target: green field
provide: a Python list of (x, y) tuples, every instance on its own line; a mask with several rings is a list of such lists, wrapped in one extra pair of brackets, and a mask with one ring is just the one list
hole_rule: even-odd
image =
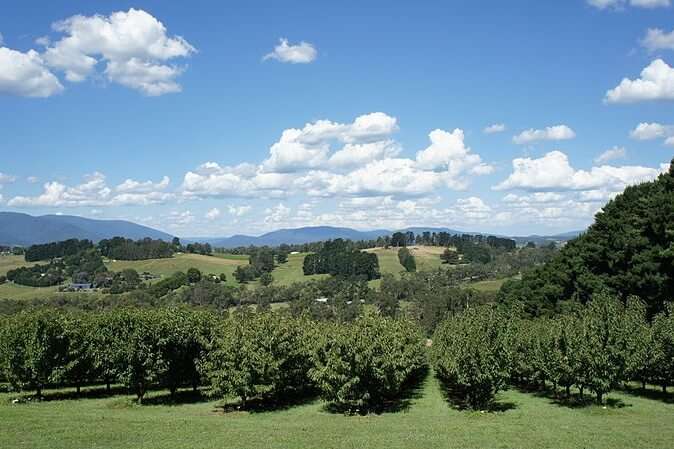
[(8, 271), (19, 267), (26, 266), (30, 266), (36, 264), (34, 263), (25, 261), (24, 256), (6, 255), (8, 256), (2, 255), (4, 256), (0, 256), (0, 275), (5, 275)]
[(110, 261), (106, 263), (107, 268), (112, 271), (120, 271), (129, 268), (134, 269), (140, 273), (147, 272), (160, 276), (169, 276), (178, 271), (186, 272), (188, 269), (193, 267), (199, 269), (202, 273), (207, 274), (211, 273), (216, 274), (225, 273), (227, 276), (227, 283), (230, 285), (238, 285), (233, 277), (233, 273), (237, 266), (247, 264), (247, 258), (230, 258), (181, 253), (169, 258), (132, 261), (119, 260), (115, 261)]
[(218, 448), (280, 448), (328, 449), (333, 448), (373, 449), (446, 448), (566, 448), (613, 448), (648, 449), (671, 448), (674, 440), (674, 404), (621, 393), (610, 394), (612, 406), (604, 407), (594, 405), (576, 408), (559, 405), (547, 397), (511, 390), (497, 395), (502, 411), (488, 413), (457, 411), (447, 403), (435, 378), (428, 376), (420, 388), (402, 403), (401, 411), (365, 416), (345, 416), (328, 412), (321, 401), (315, 401), (281, 410), (261, 412), (223, 412), (221, 402), (208, 400), (165, 405), (166, 392), (152, 392), (143, 406), (135, 405), (131, 396), (119, 396), (84, 399), (67, 399), (11, 405), (12, 394), (0, 394), (0, 447), (37, 449), (118, 448)]
[(303, 265), (304, 259), (308, 253), (300, 253), (296, 254), (289, 254), (287, 262), (279, 265), (271, 272), (274, 279), (274, 284), (281, 285), (289, 285), (295, 282), (301, 282), (313, 279), (319, 279), (327, 277), (327, 275), (315, 275), (305, 276), (303, 272)]

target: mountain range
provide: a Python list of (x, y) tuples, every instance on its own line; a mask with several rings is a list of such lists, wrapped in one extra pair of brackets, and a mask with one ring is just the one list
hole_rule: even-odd
[(169, 234), (124, 220), (96, 220), (75, 216), (57, 215), (32, 216), (27, 214), (10, 212), (0, 212), (0, 245), (21, 246), (65, 240), (70, 238), (87, 239), (96, 242), (106, 238), (121, 236), (136, 240), (148, 237), (155, 239), (170, 240), (174, 237)]
[[(100, 220), (68, 215), (55, 215), (33, 216), (27, 214), (10, 212), (0, 212), (0, 245), (11, 245), (25, 246), (74, 238), (91, 240), (96, 242), (102, 239), (120, 236), (136, 240), (148, 237), (167, 241), (172, 239), (173, 235), (145, 226), (122, 220)], [(209, 243), (214, 247), (231, 248), (245, 246), (277, 246), (283, 243), (290, 244), (300, 244), (339, 238), (354, 240), (371, 240), (397, 231), (418, 234), (425, 232), (447, 232), (451, 234), (481, 234), (447, 228), (411, 227), (394, 231), (383, 229), (368, 231), (361, 231), (349, 228), (326, 226), (315, 226), (292, 229), (280, 229), (259, 236), (243, 235), (215, 238), (182, 238), (183, 243), (194, 242)], [(511, 237), (519, 243), (533, 242), (543, 244), (553, 241), (567, 241), (579, 235), (579, 230), (558, 235), (544, 236), (535, 235), (522, 237)]]

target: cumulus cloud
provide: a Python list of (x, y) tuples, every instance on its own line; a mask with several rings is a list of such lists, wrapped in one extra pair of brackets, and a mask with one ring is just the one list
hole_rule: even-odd
[(395, 151), (390, 144), (384, 144), (388, 148), (383, 148), (381, 143), (377, 146), (368, 146), (363, 144), (375, 142), (386, 138), (398, 130), (397, 119), (379, 111), (357, 117), (354, 122), (345, 124), (324, 120), (320, 120), (307, 124), (301, 129), (290, 128), (283, 131), (280, 140), (271, 146), (269, 158), (262, 163), (262, 168), (268, 172), (290, 173), (305, 169), (316, 168), (327, 164), (332, 142), (353, 145), (344, 148), (342, 153), (335, 155), (334, 164), (343, 166), (357, 164), (357, 159), (366, 160), (373, 157), (390, 155)]
[(614, 147), (605, 151), (593, 160), (598, 164), (602, 164), (611, 161), (611, 160), (622, 159), (626, 158), (626, 149), (623, 147), (614, 146)]
[[(120, 185), (125, 187), (116, 193), (107, 185), (105, 176), (98, 171), (84, 177), (84, 182), (78, 185), (69, 187), (62, 183), (56, 181), (48, 182), (43, 185), (43, 192), (36, 196), (15, 196), (8, 201), (8, 205), (16, 207), (70, 207), (93, 206), (102, 207), (109, 206), (162, 204), (174, 198), (174, 194), (148, 189), (148, 184), (130, 180)], [(133, 184), (136, 188), (129, 188)]]
[(635, 129), (630, 132), (630, 137), (637, 140), (644, 140), (663, 139), (666, 146), (674, 145), (674, 125), (665, 125), (658, 123), (640, 123)]
[(305, 124), (302, 129), (284, 129), (280, 140), (271, 146), (269, 157), (258, 165), (246, 164), (245, 169), (234, 167), (223, 167), (213, 162), (206, 163), (185, 175), (182, 186), (183, 195), (190, 197), (281, 197), (298, 192), (314, 197), (391, 195), (402, 196), (415, 196), (422, 195), (444, 186), (457, 190), (465, 189), (473, 176), (491, 173), (494, 168), (487, 164), (465, 144), (463, 130), (457, 129), (451, 132), (438, 129), (429, 134), (430, 146), (418, 152), (415, 159), (400, 158), (401, 146), (390, 137), (398, 128), (397, 119), (380, 112), (358, 116), (352, 123), (340, 123), (327, 120), (320, 120)]
[(607, 91), (605, 99), (606, 103), (632, 103), (644, 101), (669, 100), (674, 100), (674, 69), (661, 59), (656, 59), (643, 69), (639, 78), (632, 80), (625, 77), (618, 86)]
[(496, 123), (498, 124), (493, 124), (488, 126), (484, 128), (483, 132), (486, 134), (491, 134), (505, 132), (506, 128), (505, 124), (501, 123)]
[(0, 93), (29, 97), (49, 97), (64, 91), (63, 86), (52, 72), (46, 67), (44, 59), (34, 49), (24, 53), (4, 47), (0, 47)]
[(274, 49), (274, 50), (263, 57), (263, 60), (273, 59), (284, 63), (301, 64), (312, 63), (317, 57), (318, 52), (315, 47), (311, 44), (303, 41), (295, 45), (289, 44), (288, 40), (284, 38), (281, 38), (278, 45)]
[(652, 52), (659, 50), (674, 50), (674, 31), (668, 33), (658, 28), (647, 29), (645, 37), (641, 41), (642, 46)]
[(572, 129), (566, 125), (558, 125), (554, 126), (548, 127), (544, 129), (528, 129), (513, 137), (513, 142), (517, 144), (529, 144), (538, 141), (556, 141), (573, 139), (577, 136)]
[(230, 205), (229, 207), (228, 205), (228, 210), (229, 214), (239, 217), (240, 217), (245, 215), (251, 211), (252, 207), (247, 205), (241, 206), (234, 206)]
[(148, 96), (154, 96), (180, 91), (181, 87), (175, 80), (183, 71), (182, 67), (166, 64), (169, 60), (189, 56), (197, 50), (180, 36), (168, 37), (166, 27), (157, 19), (145, 11), (131, 8), (127, 11), (114, 12), (109, 16), (96, 15), (92, 16), (77, 15), (53, 24), (52, 29), (65, 35), (45, 48), (44, 61), (53, 69), (63, 71), (67, 80), (71, 82), (80, 82), (89, 78), (95, 71), (97, 65), (101, 62), (105, 64), (104, 74), (110, 82), (117, 83), (137, 90)]
[(211, 221), (215, 220), (221, 216), (221, 211), (217, 208), (212, 208), (205, 213), (205, 218)]
[(116, 191), (122, 192), (145, 193), (158, 190), (164, 190), (168, 187), (170, 182), (170, 177), (164, 176), (161, 181), (155, 183), (151, 181), (138, 181), (131, 179), (127, 179), (116, 187)]
[(638, 166), (628, 166), (616, 167), (605, 165), (594, 167), (589, 171), (575, 169), (570, 165), (567, 155), (559, 151), (552, 151), (537, 159), (527, 158), (517, 158), (513, 160), (513, 173), (505, 180), (492, 189), (497, 190), (520, 189), (534, 191), (594, 190), (601, 188), (613, 191), (623, 190), (626, 186), (654, 179), (662, 170)]

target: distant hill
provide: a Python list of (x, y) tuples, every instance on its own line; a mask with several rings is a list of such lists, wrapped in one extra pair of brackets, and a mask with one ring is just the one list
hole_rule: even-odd
[(367, 240), (390, 234), (391, 232), (387, 230), (360, 231), (349, 228), (334, 227), (328, 226), (318, 226), (314, 227), (306, 227), (294, 229), (283, 229), (270, 232), (259, 236), (237, 235), (225, 238), (187, 238), (182, 240), (187, 241), (193, 241), (205, 243), (209, 243), (215, 247), (230, 248), (253, 245), (256, 246), (277, 246), (284, 243), (289, 244), (301, 244), (339, 238), (354, 240)]
[[(411, 227), (394, 231), (384, 229), (369, 231), (360, 231), (349, 228), (325, 226), (305, 227), (293, 229), (283, 229), (267, 233), (259, 236), (239, 235), (223, 238), (184, 238), (182, 242), (195, 242), (208, 243), (215, 247), (226, 248), (232, 248), (244, 246), (277, 246), (284, 243), (289, 244), (301, 244), (340, 238), (354, 240), (369, 240), (399, 232), (412, 232), (417, 235), (426, 232), (446, 232), (453, 235), (460, 234), (483, 234), (485, 233), (461, 231), (449, 228), (439, 227)], [(538, 244), (554, 241), (566, 241), (576, 237), (582, 231), (574, 231), (568, 233), (552, 236), (542, 236), (512, 237), (519, 243), (525, 243), (529, 241), (533, 241)]]
[(27, 214), (10, 212), (0, 212), (0, 245), (9, 245), (28, 246), (34, 244), (65, 240), (70, 238), (87, 239), (97, 242), (102, 239), (120, 236), (132, 239), (141, 239), (147, 237), (155, 239), (171, 240), (174, 236), (145, 226), (122, 220), (97, 220), (74, 216), (57, 215), (32, 216)]

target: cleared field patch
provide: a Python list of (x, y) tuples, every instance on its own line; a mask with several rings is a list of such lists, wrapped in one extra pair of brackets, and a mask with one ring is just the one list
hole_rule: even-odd
[(134, 447), (147, 449), (228, 448), (265, 449), (286, 448), (309, 449), (365, 448), (376, 449), (440, 448), (465, 449), (492, 448), (549, 449), (563, 447), (567, 449), (594, 448), (666, 449), (674, 439), (674, 404), (616, 392), (609, 395), (616, 405), (607, 407), (593, 406), (570, 408), (556, 404), (548, 398), (512, 390), (498, 394), (497, 399), (504, 411), (489, 413), (457, 411), (448, 404), (435, 378), (429, 375), (421, 386), (411, 395), (402, 411), (366, 416), (348, 416), (328, 412), (323, 403), (318, 400), (280, 410), (253, 413), (245, 412), (222, 413), (223, 402), (200, 399), (190, 401), (186, 393), (184, 402), (166, 406), (167, 391), (151, 391), (143, 406), (134, 405), (132, 396), (117, 396), (76, 400), (72, 399), (10, 404), (16, 394), (0, 394), (0, 415), (4, 424), (0, 436), (0, 447), (42, 449), (102, 448), (115, 449)]
[(314, 279), (321, 279), (326, 277), (329, 275), (322, 274), (305, 276), (303, 272), (303, 265), (305, 257), (308, 253), (299, 253), (297, 254), (288, 254), (288, 262), (276, 266), (272, 273), (274, 280), (274, 284), (281, 285), (289, 285), (295, 282), (302, 282)]
[(170, 258), (133, 261), (116, 260), (106, 262), (107, 268), (112, 271), (121, 271), (129, 268), (134, 269), (140, 273), (147, 272), (160, 276), (169, 276), (178, 271), (186, 272), (190, 268), (197, 268), (204, 274), (214, 273), (215, 274), (225, 273), (227, 276), (227, 283), (231, 285), (237, 284), (233, 277), (233, 273), (237, 266), (249, 264), (247, 259), (232, 259), (221, 257), (207, 256), (195, 254), (178, 254)]
[(7, 283), (0, 285), (0, 299), (12, 299), (25, 300), (47, 298), (58, 292), (59, 286), (43, 287), (35, 287), (25, 286), (7, 282)]
[(417, 271), (433, 271), (443, 266), (440, 256), (445, 250), (445, 247), (431, 246), (411, 246), (409, 248), (415, 259), (417, 267)]
[(25, 266), (30, 266), (35, 265), (35, 262), (25, 262), (24, 256), (10, 255), (0, 256), (0, 275), (5, 275), (10, 270)]

